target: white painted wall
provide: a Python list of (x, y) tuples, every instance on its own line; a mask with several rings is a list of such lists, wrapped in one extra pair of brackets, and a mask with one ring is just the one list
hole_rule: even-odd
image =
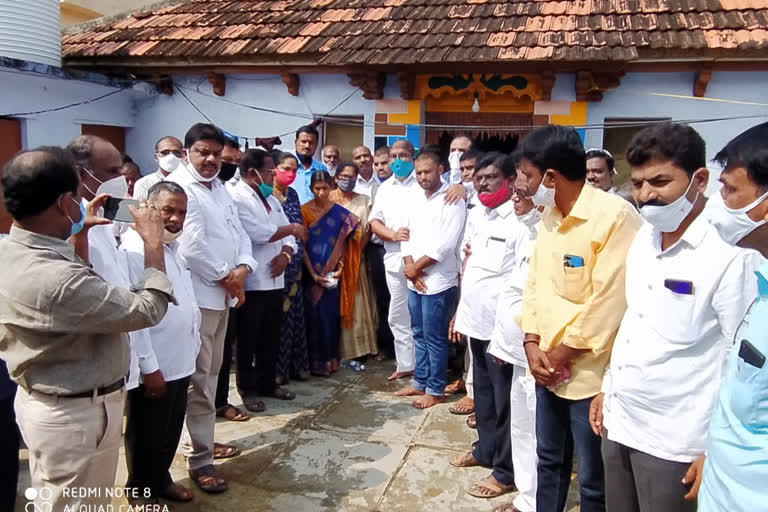
[[(648, 93), (661, 93), (692, 97), (694, 73), (631, 73), (622, 77), (620, 88), (606, 92), (602, 101), (588, 104), (587, 124), (603, 123), (605, 119), (614, 117), (635, 118), (669, 117), (675, 120), (688, 120), (759, 115), (763, 117), (691, 124), (706, 140), (708, 161), (731, 139), (749, 127), (768, 121), (768, 72), (713, 72), (705, 98), (757, 103), (761, 103), (767, 106), (747, 105), (725, 102), (708, 101), (694, 98), (665, 97), (655, 96)], [(586, 130), (586, 147), (602, 147), (603, 129)], [(712, 177), (710, 181), (710, 192), (717, 189), (716, 180), (720, 171), (712, 164)]]
[(74, 137), (81, 133), (81, 124), (101, 124), (128, 127), (134, 126), (133, 93), (130, 89), (96, 102), (49, 113), (31, 115), (12, 115), (19, 113), (43, 110), (80, 102), (100, 96), (118, 89), (97, 84), (20, 71), (7, 68), (0, 68), (0, 115), (15, 117), (22, 121), (22, 143), (24, 148), (30, 148), (42, 145), (65, 145)]
[[(294, 150), (295, 129), (312, 121), (312, 114), (325, 115), (349, 96), (348, 100), (332, 111), (332, 115), (365, 116), (364, 144), (373, 147), (375, 102), (362, 98), (362, 92), (350, 86), (346, 75), (300, 75), (300, 94), (297, 98), (289, 94), (279, 75), (227, 75), (226, 94), (222, 97), (215, 96), (207, 79), (201, 76), (177, 78), (175, 82), (196, 106), (217, 125), (233, 134), (250, 138), (280, 135), (283, 142), (282, 149)], [(155, 142), (163, 136), (172, 135), (182, 140), (187, 129), (195, 123), (206, 121), (177, 90), (173, 95), (152, 95), (139, 99), (135, 128), (127, 132), (127, 151), (138, 162), (145, 173), (153, 171), (156, 166), (153, 156)], [(259, 111), (229, 102), (234, 102), (270, 110), (275, 112)]]

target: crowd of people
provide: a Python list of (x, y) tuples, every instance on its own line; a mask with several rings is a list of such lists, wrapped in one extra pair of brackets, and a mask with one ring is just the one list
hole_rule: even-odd
[[(479, 151), (467, 136), (455, 137), (445, 163), (437, 146), (416, 149), (405, 139), (383, 148), (355, 147), (348, 162), (335, 145), (318, 150), (319, 134), (312, 125), (297, 130), (294, 152), (241, 148), (215, 125), (192, 125), (182, 140), (166, 135), (155, 146), (156, 171), (143, 177), (136, 163), (102, 138), (80, 135), (65, 148), (42, 147), (17, 154), (2, 170), (2, 199), (14, 222), (0, 249), (4, 272), (0, 277), (0, 509), (14, 510), (21, 433), (28, 450), (33, 488), (48, 488), (52, 509), (110, 502), (107, 492), (71, 493), (71, 489), (114, 489), (119, 449), (123, 438), (129, 478), (118, 484), (133, 505), (193, 500), (192, 491), (172, 480), (169, 469), (179, 447), (186, 458), (190, 479), (205, 493), (225, 492), (228, 483), (216, 474), (214, 460), (240, 455), (239, 447), (215, 442), (215, 420), (247, 421), (267, 408), (263, 397), (293, 400), (290, 381), (329, 377), (344, 365), (359, 371), (368, 358), (395, 362), (388, 380), (410, 379), (394, 394), (421, 410), (446, 402), (446, 394), (468, 393), (449, 408), (477, 430), (478, 441), (446, 463), (459, 468), (482, 466), (491, 472), (467, 490), (477, 498), (493, 498), (518, 490), (517, 497), (496, 512), (564, 511), (575, 457), (582, 512), (760, 510), (768, 460), (768, 344), (763, 321), (768, 310), (768, 122), (734, 137), (716, 156), (723, 188), (708, 200), (704, 194), (710, 180), (703, 138), (690, 126), (656, 122), (636, 134), (627, 149), (630, 185), (614, 187), (614, 157), (604, 149), (585, 150), (578, 133), (570, 127), (544, 126), (527, 135), (512, 154)], [(108, 221), (103, 209), (109, 198), (134, 198), (132, 225)], [(228, 402), (232, 363), (244, 411)]]

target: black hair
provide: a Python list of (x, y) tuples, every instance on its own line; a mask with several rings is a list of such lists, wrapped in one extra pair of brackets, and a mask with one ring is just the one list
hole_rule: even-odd
[(33, 150), (21, 152), (14, 157), (3, 167), (2, 178), (2, 198), (6, 209), (14, 219), (20, 220), (38, 215), (53, 205), (61, 195), (70, 192), (76, 195), (79, 184), (79, 176), (76, 170), (74, 157), (69, 151), (58, 147), (44, 146)]
[(382, 146), (378, 148), (374, 151), (374, 156), (382, 156), (386, 155), (388, 158), (390, 149), (388, 146)]
[(469, 147), (471, 148), (464, 152), (463, 152), (460, 158), (460, 162), (471, 159), (475, 158), (476, 159), (482, 156), (481, 152), (477, 150), (473, 147)]
[(310, 181), (310, 189), (314, 188), (314, 185), (320, 182), (328, 184), (332, 189), (335, 185), (333, 177), (326, 171), (319, 170), (311, 174)]
[(296, 155), (292, 153), (279, 150), (273, 150), (272, 153), (273, 160), (276, 165), (279, 165), (288, 159), (292, 159), (297, 161), (298, 164), (298, 159)]
[(128, 154), (124, 153), (122, 156), (122, 159), (123, 165), (128, 164), (132, 164), (136, 165), (134, 161)]
[(602, 158), (606, 163), (609, 171), (613, 170), (615, 166), (615, 161), (612, 155), (605, 150), (597, 149), (593, 149), (586, 152), (585, 161), (593, 158)]
[(225, 135), (225, 141), (224, 145), (231, 147), (235, 149), (240, 150), (241, 146), (237, 139), (230, 137)]
[(549, 125), (537, 129), (530, 133), (523, 141), (520, 148), (521, 157), (528, 160), (543, 173), (550, 169), (554, 170), (570, 181), (583, 181), (586, 177), (586, 166), (585, 153), (581, 139), (574, 128), (555, 125)]
[(345, 161), (347, 162), (342, 162), (337, 166), (337, 170), (336, 174), (337, 174), (345, 168), (350, 167), (354, 169), (356, 176), (360, 173), (359, 167), (353, 162)]
[(314, 136), (316, 141), (320, 140), (319, 139), (319, 133), (316, 128), (309, 125), (305, 125), (300, 127), (296, 132), (296, 140), (298, 140), (301, 134), (304, 133), (309, 134)]
[(190, 128), (185, 135), (184, 142), (184, 147), (188, 149), (197, 142), (203, 140), (214, 140), (223, 146), (226, 142), (227, 138), (219, 128), (211, 124), (201, 123), (197, 123)]
[(244, 153), (240, 161), (239, 167), (241, 176), (245, 176), (248, 170), (252, 168), (258, 170), (262, 169), (267, 158), (272, 158), (272, 155), (268, 152), (259, 148), (253, 148), (255, 149), (250, 149)]
[(166, 140), (172, 139), (180, 143), (181, 145), (181, 141), (179, 141), (176, 137), (172, 136), (163, 136), (162, 138), (158, 139), (155, 145), (155, 152), (157, 153), (160, 143)]
[(153, 199), (161, 193), (166, 192), (176, 194), (183, 194), (186, 198), (186, 193), (184, 189), (178, 184), (174, 182), (168, 181), (162, 181), (155, 184), (148, 190), (147, 195), (147, 199), (149, 200)]
[(513, 179), (517, 176), (515, 161), (511, 156), (498, 152), (489, 152), (481, 156), (475, 165), (476, 172), (482, 169), (493, 165), (499, 169), (506, 179)]
[(670, 162), (682, 169), (690, 176), (698, 169), (706, 166), (706, 153), (704, 140), (691, 126), (673, 123), (663, 123), (644, 128), (632, 138), (626, 153), (628, 163), (633, 167), (641, 166), (652, 160), (657, 160), (661, 162)]
[(432, 161), (439, 166), (443, 165), (441, 158), (437, 152), (421, 150), (415, 160), (416, 161), (421, 159), (426, 158)]
[(713, 160), (719, 163), (723, 168), (744, 166), (751, 181), (761, 188), (768, 187), (768, 122), (749, 128), (733, 139), (721, 150), (717, 154)]

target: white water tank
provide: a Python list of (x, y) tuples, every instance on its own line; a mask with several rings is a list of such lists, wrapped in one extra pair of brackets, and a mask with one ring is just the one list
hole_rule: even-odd
[(59, 0), (0, 0), (0, 56), (57, 66), (61, 67), (61, 48), (60, 9)]

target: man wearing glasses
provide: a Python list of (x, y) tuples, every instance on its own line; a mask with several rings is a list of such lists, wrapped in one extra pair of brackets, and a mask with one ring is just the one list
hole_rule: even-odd
[(172, 136), (166, 136), (157, 141), (155, 148), (155, 153), (154, 157), (158, 164), (157, 171), (139, 179), (134, 185), (134, 193), (133, 198), (137, 200), (146, 200), (149, 189), (157, 183), (166, 180), (169, 175), (177, 168), (183, 157), (183, 150), (181, 141)]

